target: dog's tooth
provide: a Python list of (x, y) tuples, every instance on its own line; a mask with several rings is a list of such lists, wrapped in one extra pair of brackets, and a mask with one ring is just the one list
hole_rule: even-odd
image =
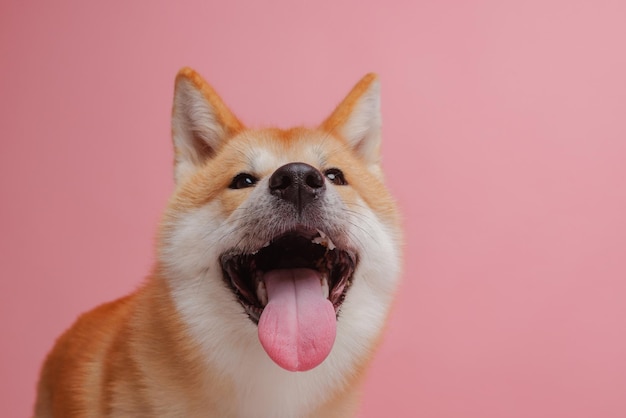
[(257, 296), (263, 307), (267, 304), (268, 300), (267, 291), (264, 282), (260, 279), (257, 284)]
[(332, 251), (337, 247), (335, 245), (329, 237), (322, 231), (318, 229), (317, 228), (318, 235), (311, 240), (312, 242), (313, 243), (327, 247), (327, 248)]
[(317, 236), (311, 240), (312, 243), (320, 245), (325, 245), (325, 242), (323, 238), (319, 236)]
[(321, 283), (323, 297), (327, 299), (329, 298), (329, 286), (328, 279), (326, 275), (324, 275)]

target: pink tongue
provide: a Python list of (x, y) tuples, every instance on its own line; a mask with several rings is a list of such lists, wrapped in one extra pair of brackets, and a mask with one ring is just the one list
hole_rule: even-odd
[(290, 371), (307, 371), (319, 365), (328, 355), (334, 342), (336, 333), (336, 315), (332, 303), (322, 295), (321, 278), (317, 271), (303, 268), (268, 271), (263, 277), (267, 291), (268, 301), (261, 315), (258, 325), (258, 333), (261, 344), (271, 359), (280, 366)]

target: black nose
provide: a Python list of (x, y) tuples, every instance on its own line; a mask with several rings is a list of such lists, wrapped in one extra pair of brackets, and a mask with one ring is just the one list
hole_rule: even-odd
[(325, 183), (324, 178), (321, 172), (315, 168), (305, 163), (299, 162), (293, 162), (285, 165), (277, 169), (271, 176), (269, 180), (269, 189), (272, 194), (295, 205), (300, 214), (303, 208), (316, 199), (323, 195), (325, 188)]

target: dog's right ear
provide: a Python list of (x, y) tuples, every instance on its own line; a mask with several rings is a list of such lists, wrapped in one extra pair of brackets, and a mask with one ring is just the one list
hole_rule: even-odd
[(207, 159), (213, 156), (223, 143), (227, 139), (244, 129), (244, 126), (227, 107), (215, 91), (200, 75), (190, 68), (182, 68), (176, 77), (172, 118), (172, 133), (175, 155), (175, 168), (174, 175), (176, 183), (195, 171)]

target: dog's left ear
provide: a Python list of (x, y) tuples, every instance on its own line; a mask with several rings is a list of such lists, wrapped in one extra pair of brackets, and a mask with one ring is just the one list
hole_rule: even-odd
[(178, 184), (182, 179), (195, 171), (203, 162), (212, 157), (227, 139), (244, 129), (244, 126), (228, 108), (216, 92), (200, 75), (190, 68), (182, 68), (176, 77), (172, 118), (172, 134), (175, 151), (175, 180)]
[(380, 87), (377, 75), (370, 72), (357, 83), (346, 97), (336, 108), (330, 116), (322, 123), (321, 128), (330, 133), (338, 133), (357, 153), (371, 168), (378, 168), (380, 161), (380, 155), (381, 129), (382, 121), (380, 109)]

